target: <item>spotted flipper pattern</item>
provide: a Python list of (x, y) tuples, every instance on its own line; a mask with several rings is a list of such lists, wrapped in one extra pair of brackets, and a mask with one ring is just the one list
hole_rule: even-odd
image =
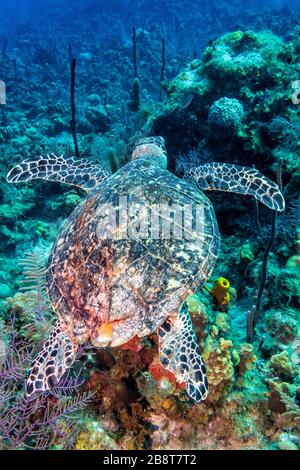
[(52, 389), (56, 386), (67, 369), (71, 367), (75, 359), (77, 347), (77, 344), (70, 337), (63, 322), (58, 320), (48, 339), (45, 343), (42, 350), (38, 355), (32, 364), (26, 384), (26, 395), (28, 398), (37, 393)]
[(16, 183), (29, 181), (37, 179), (42, 179), (50, 181), (59, 182), (79, 187), (88, 192), (92, 190), (99, 185), (102, 181), (110, 176), (109, 172), (99, 166), (88, 160), (69, 157), (57, 156), (53, 154), (44, 156), (40, 156), (34, 159), (25, 160), (11, 169), (7, 176), (8, 183)]
[(160, 361), (162, 366), (173, 373), (179, 383), (184, 382), (188, 393), (195, 401), (199, 402), (205, 400), (208, 394), (208, 386), (206, 374), (206, 368), (201, 355), (186, 302), (182, 305), (179, 315), (175, 318), (167, 321), (159, 328), (159, 343)]
[(271, 209), (277, 211), (283, 211), (285, 207), (285, 202), (282, 194), (277, 184), (266, 177), (254, 168), (243, 167), (243, 166), (214, 162), (191, 168), (186, 174), (185, 178), (196, 183), (201, 190), (216, 190), (232, 192), (234, 193), (250, 195)]

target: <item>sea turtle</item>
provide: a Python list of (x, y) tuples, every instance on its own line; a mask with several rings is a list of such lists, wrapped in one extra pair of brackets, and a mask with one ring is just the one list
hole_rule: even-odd
[(251, 195), (272, 209), (279, 211), (284, 210), (284, 199), (277, 185), (259, 173), (256, 169), (220, 163), (208, 163), (189, 170), (185, 181), (167, 170), (167, 156), (163, 137), (145, 137), (136, 142), (130, 162), (112, 175), (97, 165), (83, 159), (49, 155), (26, 161), (12, 168), (7, 177), (7, 181), (13, 183), (41, 178), (78, 186), (87, 192), (87, 198), (73, 211), (59, 235), (51, 253), (46, 272), (47, 290), (54, 310), (59, 318), (44, 347), (33, 362), (26, 385), (27, 396), (55, 387), (66, 370), (72, 366), (79, 345), (89, 341), (96, 347), (119, 346), (136, 337), (143, 337), (157, 331), (159, 336), (159, 355), (162, 366), (173, 373), (178, 381), (185, 384), (188, 394), (196, 401), (204, 400), (208, 393), (206, 372), (185, 300), (187, 296), (201, 286), (211, 274), (219, 253), (220, 237), (213, 206), (201, 190), (219, 190)]

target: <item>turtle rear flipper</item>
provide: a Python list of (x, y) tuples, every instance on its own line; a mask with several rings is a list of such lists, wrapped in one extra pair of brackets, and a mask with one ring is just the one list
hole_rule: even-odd
[(185, 178), (196, 182), (197, 186), (202, 190), (217, 190), (250, 195), (271, 209), (278, 211), (283, 211), (285, 207), (285, 202), (282, 194), (277, 184), (272, 181), (263, 175), (256, 169), (242, 166), (223, 163), (214, 162), (191, 168), (186, 174)]
[(9, 183), (25, 182), (37, 179), (42, 179), (50, 181), (59, 182), (79, 187), (88, 192), (92, 190), (104, 180), (110, 176), (109, 172), (105, 170), (101, 167), (88, 160), (80, 159), (73, 157), (64, 158), (63, 156), (58, 156), (51, 154), (44, 156), (40, 156), (35, 159), (31, 159), (25, 160), (11, 169), (6, 178)]
[(32, 364), (26, 384), (26, 396), (29, 397), (38, 392), (42, 392), (54, 388), (59, 382), (66, 370), (71, 367), (75, 359), (77, 346), (71, 339), (62, 321), (58, 320), (48, 339), (45, 343), (42, 350), (38, 355)]
[(184, 382), (188, 393), (195, 401), (199, 402), (205, 400), (208, 394), (208, 386), (206, 374), (206, 368), (201, 355), (186, 302), (182, 306), (179, 314), (172, 322), (166, 321), (159, 329), (159, 337), (160, 361), (163, 367), (172, 372), (180, 383)]

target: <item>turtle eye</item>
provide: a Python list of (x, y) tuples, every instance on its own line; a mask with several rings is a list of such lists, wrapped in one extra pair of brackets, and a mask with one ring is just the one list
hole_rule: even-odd
[(163, 137), (159, 136), (158, 136), (154, 138), (154, 142), (163, 149), (165, 150), (165, 141)]

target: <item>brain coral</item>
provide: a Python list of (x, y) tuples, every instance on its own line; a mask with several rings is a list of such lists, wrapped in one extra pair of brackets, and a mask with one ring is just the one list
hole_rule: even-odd
[(243, 118), (244, 112), (243, 107), (239, 101), (235, 98), (231, 98), (223, 97), (213, 103), (209, 111), (208, 120), (210, 127), (211, 131), (218, 134), (223, 133), (229, 134), (231, 135), (238, 130), (241, 124)]

